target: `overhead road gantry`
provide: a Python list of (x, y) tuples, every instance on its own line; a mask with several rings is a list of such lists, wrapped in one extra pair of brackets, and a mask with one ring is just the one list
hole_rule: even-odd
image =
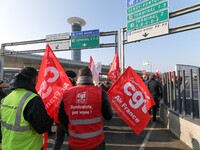
[[(58, 39), (50, 40), (44, 39), (25, 41), (17, 42), (5, 43), (1, 44), (0, 66), (0, 68), (2, 76), (3, 76), (3, 69), (6, 67), (18, 68), (22, 68), (25, 66), (35, 66), (38, 70), (42, 59), (42, 55), (37, 55), (34, 53), (44, 53), (45, 49), (34, 49), (17, 51), (11, 50), (7, 50), (6, 47), (9, 47), (22, 45), (37, 44), (50, 42), (54, 42), (66, 40), (71, 40), (71, 36), (68, 37), (70, 38), (62, 39)], [(72, 69), (77, 71), (79, 69), (84, 66), (88, 66), (90, 64), (87, 62), (69, 60), (69, 59), (58, 58), (64, 69)], [(115, 48), (115, 52), (118, 52), (118, 31), (110, 31), (106, 32), (100, 32), (99, 35), (101, 37), (110, 36), (114, 36), (114, 42), (110, 43), (100, 43), (98, 48), (106, 48), (113, 47)], [(108, 72), (110, 68), (110, 66), (106, 65), (101, 65), (101, 75), (107, 75)], [(54, 52), (67, 51), (74, 50), (70, 47), (67, 49), (62, 50), (58, 49), (53, 50)], [(114, 57), (114, 52), (113, 55)]]
[[(183, 32), (200, 28), (200, 20), (195, 23), (185, 25), (168, 29), (168, 32), (166, 33), (157, 35), (155, 33), (157, 32), (151, 33), (156, 35), (152, 36), (150, 36), (150, 35), (151, 32), (147, 32), (144, 30), (145, 28), (146, 27), (133, 30), (134, 33), (135, 31), (134, 39), (136, 36), (136, 40), (128, 40), (127, 36), (129, 31), (128, 31), (127, 27), (121, 28), (120, 31), (120, 58), (122, 71), (122, 73), (125, 67), (124, 46), (131, 43), (137, 42), (163, 36), (169, 35), (181, 32)], [(188, 7), (172, 12), (171, 11), (168, 15), (169, 19), (181, 16), (198, 11), (200, 10), (200, 4), (198, 4)], [(148, 29), (149, 27), (153, 27), (150, 29), (155, 29), (156, 32), (157, 25), (162, 26), (163, 22), (159, 22), (150, 26), (152, 25), (147, 26), (146, 29)], [(141, 30), (140, 35), (136, 32), (140, 30)], [(167, 27), (168, 26), (168, 22), (166, 21), (165, 23)], [(162, 30), (158, 30), (158, 32), (163, 32)], [(165, 0), (163, 3), (164, 6), (164, 2), (165, 4), (167, 0)], [(161, 9), (160, 12), (158, 9), (158, 13), (160, 13)], [(138, 40), (137, 38), (138, 36)], [(159, 21), (159, 18), (158, 19)], [(143, 23), (144, 25), (144, 22)]]

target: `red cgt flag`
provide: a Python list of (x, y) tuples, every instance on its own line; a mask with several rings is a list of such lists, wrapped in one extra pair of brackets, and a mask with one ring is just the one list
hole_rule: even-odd
[(66, 74), (64, 70), (57, 59), (49, 45), (47, 45), (46, 48), (41, 64), (39, 73), (38, 78), (37, 84), (36, 85), (36, 89), (38, 93), (41, 97), (44, 103), (46, 109), (49, 115), (53, 118), (56, 114), (58, 110), (59, 105), (62, 98), (63, 94), (68, 88), (72, 86), (70, 80)]
[(145, 84), (137, 73), (129, 66), (125, 71), (109, 90), (107, 93), (111, 104), (112, 106), (120, 117), (128, 124), (137, 135), (139, 135), (142, 130), (146, 127), (151, 117), (148, 111), (151, 106), (155, 105), (155, 103), (150, 93)]
[(112, 80), (113, 82), (113, 83), (118, 79), (120, 75), (119, 60), (118, 53), (116, 52), (113, 60), (109, 71), (108, 74), (108, 78)]

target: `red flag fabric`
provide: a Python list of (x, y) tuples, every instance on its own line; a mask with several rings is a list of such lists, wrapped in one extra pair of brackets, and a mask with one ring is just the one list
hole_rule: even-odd
[(137, 73), (129, 66), (116, 82), (112, 86), (107, 93), (111, 104), (112, 106), (120, 117), (128, 124), (137, 135), (146, 127), (151, 117), (148, 111), (151, 106), (155, 105), (155, 103), (148, 89), (145, 84)]
[(89, 68), (91, 69), (93, 81), (94, 81), (97, 86), (99, 83), (99, 73), (96, 67), (95, 66), (92, 56), (90, 56), (90, 63)]
[(113, 82), (113, 83), (119, 78), (120, 74), (119, 61), (118, 52), (116, 52), (113, 60), (109, 71), (108, 74), (108, 78), (112, 80)]
[(56, 57), (53, 52), (50, 46), (48, 45), (47, 44), (46, 49), (41, 63), (40, 70), (38, 76), (38, 80), (36, 85), (36, 89), (38, 93), (41, 97), (44, 103), (46, 109), (48, 113), (52, 118), (57, 114), (58, 108), (59, 105), (62, 98), (63, 94), (68, 88), (72, 86), (72, 84), (69, 79), (61, 65)]
[(43, 150), (45, 150), (47, 149), (48, 141), (48, 132), (45, 132), (43, 135), (43, 148), (42, 146)]

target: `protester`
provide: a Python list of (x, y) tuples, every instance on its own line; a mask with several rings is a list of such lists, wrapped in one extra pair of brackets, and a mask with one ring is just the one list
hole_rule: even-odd
[(106, 80), (101, 83), (100, 86), (101, 88), (107, 92), (112, 85), (112, 81), (108, 78), (106, 78)]
[[(66, 132), (68, 134), (67, 128), (63, 125), (59, 123), (61, 122), (56, 122), (56, 132), (55, 143), (53, 149), (54, 150), (60, 150), (64, 140)], [(76, 85), (77, 75), (74, 71), (70, 70), (66, 71), (67, 76), (68, 76), (71, 82), (74, 86)]]
[(145, 69), (144, 71), (143, 69), (142, 74), (142, 76), (141, 77), (144, 82), (147, 82), (145, 81), (149, 80), (148, 76)]
[(148, 76), (147, 75), (143, 75), (142, 78), (143, 81), (145, 82), (149, 80)]
[[(158, 81), (155, 80), (155, 76), (154, 74), (150, 74), (149, 76), (149, 80), (144, 83), (147, 85), (147, 86), (156, 104), (157, 105), (152, 106), (153, 114), (153, 120), (154, 122), (157, 121), (156, 114), (157, 116), (157, 112), (159, 105), (159, 97), (161, 96), (160, 89), (160, 83), (159, 85)], [(150, 111), (151, 113), (151, 108)]]
[(12, 92), (3, 99), (1, 103), (1, 107), (0, 114), (1, 112), (2, 134), (2, 150), (18, 150), (22, 149), (41, 150), (43, 144), (43, 140), (42, 133), (45, 133), (53, 123), (53, 121), (47, 113), (43, 102), (41, 98), (37, 93), (35, 89), (36, 81), (38, 73), (37, 70), (31, 67), (27, 67), (21, 70), (21, 71), (15, 78), (12, 89), (11, 88)]
[(6, 95), (5, 91), (3, 89), (6, 85), (5, 84), (1, 79), (0, 84), (0, 99), (3, 99)]
[(69, 78), (71, 82), (75, 87), (77, 79), (77, 74), (73, 71), (72, 70), (68, 70), (67, 72), (66, 70), (66, 73)]
[[(2, 81), (0, 81), (0, 100), (4, 98), (6, 95), (5, 91), (2, 89), (5, 87), (5, 83)], [(0, 143), (2, 140), (2, 134), (0, 129)], [(0, 127), (1, 129), (1, 125), (0, 123)]]
[(61, 123), (67, 127), (69, 132), (69, 149), (72, 150), (93, 150), (91, 149), (105, 150), (104, 134), (103, 127), (102, 115), (105, 120), (109, 120), (112, 118), (113, 114), (109, 101), (108, 97), (105, 91), (101, 88), (93, 85), (92, 74), (91, 70), (87, 67), (82, 67), (79, 71), (78, 75), (77, 86), (75, 86), (66, 91), (64, 95), (63, 102), (61, 103), (58, 116)]

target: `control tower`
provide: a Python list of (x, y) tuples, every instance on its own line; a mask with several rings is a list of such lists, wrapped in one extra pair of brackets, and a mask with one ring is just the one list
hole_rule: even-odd
[[(67, 19), (67, 22), (71, 25), (72, 31), (72, 32), (77, 31), (81, 31), (82, 29), (82, 25), (83, 27), (86, 23), (84, 19), (77, 17), (71, 17)], [(81, 50), (72, 50), (71, 53), (71, 59), (75, 61), (81, 61)]]

